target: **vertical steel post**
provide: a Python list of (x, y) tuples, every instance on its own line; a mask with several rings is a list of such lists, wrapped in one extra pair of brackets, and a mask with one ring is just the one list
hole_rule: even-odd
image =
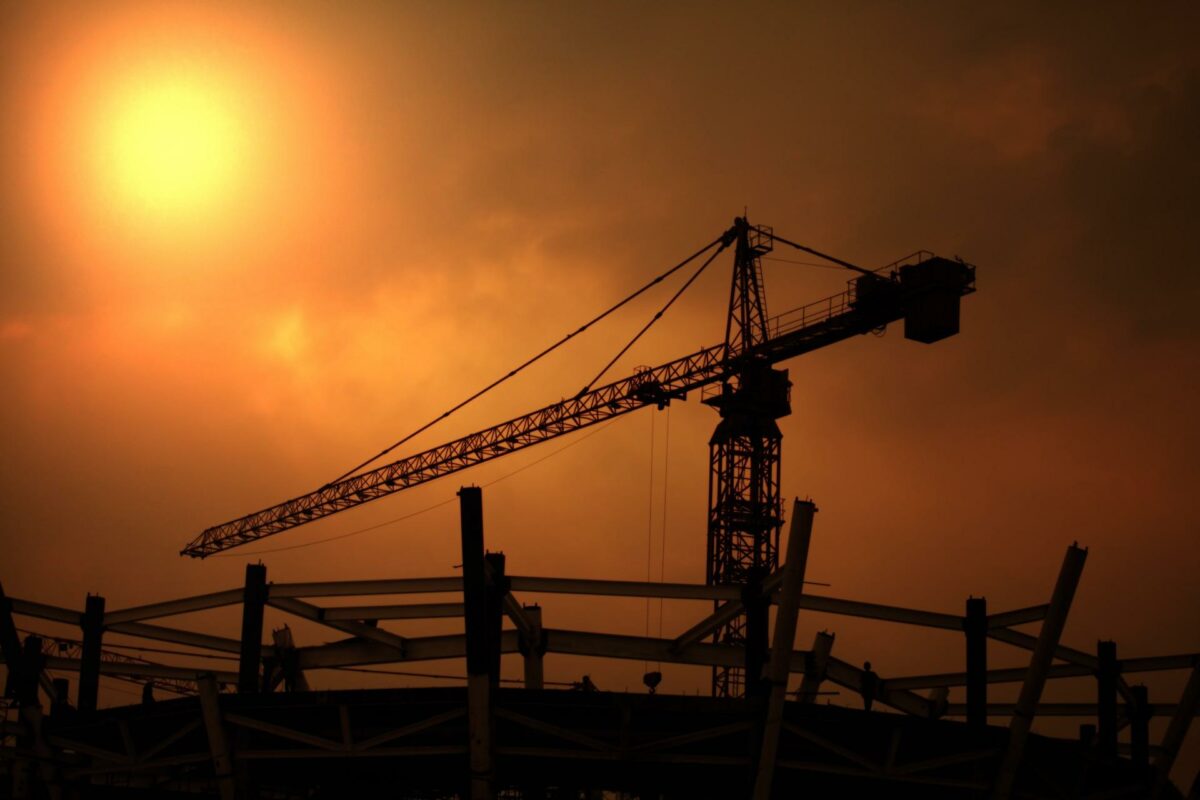
[(88, 713), (96, 710), (98, 699), (99, 673), (104, 625), (105, 600), (102, 596), (89, 594), (86, 599), (85, 609), (81, 622), (82, 637), (81, 660), (77, 694), (77, 707), (80, 712)]
[(218, 790), (221, 800), (236, 800), (236, 794), (233, 770), (233, 760), (228, 738), (222, 720), (219, 705), (219, 690), (213, 675), (204, 675), (197, 680), (197, 684), (202, 717), (206, 731)]
[(479, 487), (462, 487), (459, 492), (460, 504), (464, 611), (468, 684), (469, 787), (470, 800), (491, 800), (493, 793), (489, 660), (489, 622), (483, 539), (482, 493)]
[(769, 633), (769, 614), (771, 599), (762, 592), (762, 584), (765, 574), (761, 568), (752, 568), (749, 573), (747, 582), (742, 588), (742, 598), (745, 612), (744, 647), (744, 692), (746, 697), (763, 697), (770, 693), (769, 684), (763, 680), (768, 651)]
[(1148, 689), (1143, 683), (1129, 687), (1133, 699), (1129, 709), (1130, 727), (1131, 760), (1144, 776), (1149, 770), (1149, 724), (1151, 717), (1151, 711), (1148, 698)]
[(966, 721), (969, 726), (976, 729), (986, 728), (987, 722), (987, 633), (988, 628), (986, 599), (970, 597), (966, 603), (966, 615), (963, 622), (966, 642), (966, 670), (967, 674), (966, 695)]
[(70, 710), (69, 696), (70, 692), (70, 681), (65, 678), (54, 678), (52, 682), (54, 690), (54, 695), (51, 699), (51, 716), (56, 719), (61, 719), (62, 716)]
[(803, 586), (815, 507), (812, 502), (795, 500), (778, 609), (766, 680), (769, 695), (753, 796), (754, 800), (769, 800), (776, 766), (779, 736), (783, 720), (783, 709), (786, 696), (801, 593)]
[(486, 553), (484, 558), (489, 567), (489, 579), (486, 592), (488, 668), (489, 681), (493, 690), (498, 687), (501, 675), (501, 650), (500, 645), (504, 615), (503, 600), (509, 588), (505, 572), (505, 557), (503, 553)]
[(6, 682), (4, 696), (10, 698), (15, 697), (20, 678), (22, 656), (21, 651), (21, 643), (12, 616), (12, 601), (4, 595), (2, 587), (0, 587), (0, 651), (7, 666)]
[(530, 636), (522, 636), (520, 646), (524, 661), (524, 686), (528, 689), (544, 689), (544, 669), (543, 660), (545, 649), (544, 639), (542, 635), (542, 608), (535, 604), (523, 606), (523, 612), (531, 624), (532, 630)]
[(39, 681), (44, 660), (42, 650), (43, 638), (34, 634), (28, 634), (25, 639), (22, 647), (20, 676), (16, 699), (20, 706), (40, 706), (38, 695)]
[(246, 565), (244, 589), (238, 688), (239, 693), (254, 693), (260, 690), (260, 682), (259, 675), (262, 651), (264, 607), (267, 599), (266, 568), (262, 563)]
[(1102, 759), (1112, 761), (1118, 757), (1117, 699), (1117, 680), (1119, 668), (1115, 641), (1098, 641), (1097, 646), (1097, 730), (1098, 754)]
[(1067, 550), (1031, 659), (1009, 727), (1009, 739), (993, 789), (992, 800), (1007, 800), (1011, 795), (1017, 772), (1051, 663), (1065, 624), (1087, 555), (1087, 550), (1072, 544)]

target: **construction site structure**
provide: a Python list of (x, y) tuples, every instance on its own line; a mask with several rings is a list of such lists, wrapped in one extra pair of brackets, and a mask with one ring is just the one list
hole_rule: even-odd
[[(704, 398), (722, 417), (711, 438), (706, 571), (707, 584), (741, 586), (749, 594), (758, 594), (756, 584), (778, 567), (778, 546), (782, 518), (780, 481), (782, 436), (776, 420), (790, 413), (788, 373), (773, 364), (904, 320), (906, 338), (933, 343), (959, 332), (959, 298), (974, 291), (974, 267), (923, 252), (872, 272), (777, 236), (772, 228), (752, 225), (739, 216), (730, 228), (675, 269), (709, 252), (700, 272), (719, 254), (732, 246), (734, 257), (724, 342), (660, 366), (641, 369), (629, 378), (594, 389), (589, 386), (574, 397), (384, 466), (344, 477), (308, 494), (205, 530), (184, 548), (183, 554), (201, 558), (269, 536), (650, 405), (660, 408), (694, 390), (716, 389)], [(829, 260), (856, 273), (845, 291), (771, 319), (767, 316), (761, 259), (778, 241)], [(746, 612), (730, 618), (713, 632), (714, 642), (739, 646), (751, 638), (755, 654), (765, 653), (766, 605), (751, 603)], [(746, 690), (743, 668), (713, 667), (712, 690), (715, 696), (738, 697)]]
[[(1183, 797), (1168, 778), (1200, 700), (1200, 653), (1119, 658), (1114, 644), (1102, 641), (1093, 654), (1060, 641), (1088, 552), (1072, 544), (1045, 603), (996, 612), (971, 596), (962, 615), (866, 602), (806, 592), (805, 576), (816, 505), (795, 500), (784, 540), (779, 419), (790, 413), (790, 381), (781, 361), (903, 321), (905, 338), (930, 344), (958, 333), (960, 298), (975, 291), (974, 266), (922, 252), (874, 271), (825, 255), (739, 217), (712, 242), (605, 313), (596, 322), (695, 259), (707, 259), (646, 327), (582, 390), (565, 400), (380, 467), (368, 463), (308, 494), (203, 531), (182, 552), (202, 559), (636, 410), (663, 407), (695, 390), (721, 416), (711, 437), (705, 582), (677, 583), (516, 576), (502, 554), (485, 550), (483, 492), (469, 485), (459, 489), (462, 572), (457, 576), (271, 583), (263, 563), (247, 566), (244, 586), (112, 611), (101, 596), (88, 596), (82, 611), (0, 594), (0, 652), (7, 667), (6, 708), (0, 735), (0, 797), (259, 797), (564, 798), (784, 798), (798, 795), (944, 798)], [(963, 660), (936, 674), (885, 677), (833, 655), (834, 632), (820, 631), (807, 651), (794, 648), (800, 613), (850, 616), (941, 630), (956, 638)], [(721, 252), (734, 255), (724, 342), (605, 385), (593, 386)], [(707, 613), (675, 636), (641, 637), (553, 626), (553, 608), (525, 600), (563, 594), (697, 601)], [(647, 694), (603, 691), (587, 674), (563, 688), (546, 679), (545, 660), (558, 655), (691, 665), (712, 671), (712, 697), (666, 694), (661, 671), (646, 672)], [(773, 317), (768, 315), (760, 261), (781, 243), (854, 271), (844, 292)], [(462, 664), (454, 686), (313, 691), (321, 674), (448, 661)], [(158, 623), (160, 619), (239, 605), (241, 626), (237, 637)], [(1131, 675), (1166, 670), (1189, 671), (1178, 703), (1151, 703), (1146, 686), (1126, 682)], [(1042, 699), (1048, 680), (1094, 677), (1096, 703), (1057, 703)], [(263, 637), (267, 607), (331, 632), (332, 641), (304, 643), (286, 626)], [(143, 683), (141, 703), (99, 709), (103, 676)], [(1033, 720), (1051, 714), (1092, 719), (1070, 740), (1033, 734)], [(462, 633), (410, 637), (384, 625), (434, 618), (462, 619)], [(1012, 645), (1028, 654), (1022, 668), (988, 668), (988, 641)], [(863, 709), (819, 704), (825, 685), (859, 696)], [(17, 619), (78, 627), (78, 639), (17, 627)], [(989, 685), (1019, 684), (1016, 703), (988, 702)], [(1148, 726), (1153, 717), (1170, 718), (1163, 740), (1151, 746)], [(442, 594), (428, 603), (379, 602), (378, 597)], [(504, 679), (504, 657), (521, 659), (521, 679)], [(148, 643), (189, 650), (156, 659)], [(68, 682), (50, 671), (78, 674), (74, 704)], [(1037, 635), (1017, 628), (1038, 623)]]
[[(1115, 644), (1102, 641), (1092, 653), (1061, 642), (1088, 551), (1068, 546), (1055, 585), (1034, 605), (994, 612), (979, 596), (967, 599), (964, 615), (808, 593), (803, 582), (817, 507), (806, 500), (793, 503), (782, 565), (759, 583), (759, 598), (731, 586), (512, 575), (502, 555), (485, 551), (482, 491), (466, 486), (460, 490), (462, 573), (454, 576), (296, 583), (269, 582), (265, 565), (248, 564), (244, 586), (117, 610), (92, 595), (82, 611), (9, 596), (0, 596), (0, 638), (12, 702), (0, 731), (0, 797), (334, 798), (352, 796), (496, 798), (783, 798), (801, 795), (924, 798), (1184, 797), (1168, 779), (1200, 700), (1200, 653), (1118, 658)], [(763, 691), (732, 698), (604, 691), (585, 675), (569, 687), (546, 680), (546, 662), (560, 655), (732, 668), (760, 660)], [(822, 630), (805, 651), (792, 648), (800, 614), (854, 617), (942, 631), (953, 657), (944, 672), (882, 676), (836, 656), (834, 633)], [(718, 605), (683, 632), (659, 638), (575, 630), (552, 625), (554, 607), (524, 601), (562, 594), (660, 598)], [(324, 675), (435, 662), (458, 663), (449, 687), (312, 690)], [(757, 601), (776, 607), (765, 660), (741, 646), (703, 641), (734, 614)], [(144, 692), (140, 703), (103, 709), (92, 707), (102, 676), (182, 687), (174, 700)], [(240, 636), (225, 636), (158, 622), (162, 619), (240, 605)], [(16, 619), (80, 627), (82, 651), (56, 652), (34, 631), (20, 639)], [(1177, 702), (1154, 702), (1132, 676), (1167, 670), (1187, 672), (1186, 686)], [(332, 641), (302, 644), (284, 627), (265, 638), (264, 611), (268, 607), (329, 631)], [(189, 649), (173, 663), (104, 657), (125, 641)], [(1054, 703), (1043, 698), (1048, 681), (1093, 679), (1096, 703)], [(383, 625), (434, 618), (461, 618), (462, 634), (408, 637)], [(1059, 739), (1031, 733), (1033, 720), (1049, 716), (1082, 718), (1079, 738)], [(990, 669), (985, 649), (990, 640), (1026, 653), (1025, 667)], [(827, 686), (843, 691), (872, 710), (822, 704)], [(990, 685), (1019, 684), (1016, 703), (988, 702)], [(380, 596), (415, 597), (450, 594), (454, 601), (379, 603)], [(1150, 720), (1170, 720), (1160, 743), (1150, 744)], [(66, 680), (49, 678), (49, 672), (76, 674), (75, 704)], [(1016, 629), (1038, 623), (1036, 634)]]

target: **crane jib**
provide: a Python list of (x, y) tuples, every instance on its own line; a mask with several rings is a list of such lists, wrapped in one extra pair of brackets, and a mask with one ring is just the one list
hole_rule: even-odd
[(974, 291), (974, 267), (964, 263), (928, 255), (915, 263), (890, 266), (885, 274), (852, 278), (846, 291), (768, 320), (768, 339), (747, 352), (727, 354), (725, 345), (716, 345), (508, 421), (367, 472), (357, 474), (266, 509), (206, 529), (180, 552), (184, 555), (201, 558), (272, 535), (589, 426), (650, 405), (659, 407), (735, 373), (737, 363), (744, 359), (778, 362), (905, 319), (905, 337), (928, 343), (957, 333), (959, 299)]

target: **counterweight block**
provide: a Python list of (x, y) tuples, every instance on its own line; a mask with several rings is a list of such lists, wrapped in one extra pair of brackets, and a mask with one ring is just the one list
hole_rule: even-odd
[(960, 302), (964, 287), (974, 279), (969, 265), (939, 257), (934, 257), (916, 264), (902, 266), (899, 271), (901, 288), (912, 292), (905, 307), (904, 328), (905, 338), (924, 343), (933, 343), (959, 333)]

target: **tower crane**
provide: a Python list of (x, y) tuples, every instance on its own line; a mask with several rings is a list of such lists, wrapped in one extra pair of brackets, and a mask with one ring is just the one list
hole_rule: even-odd
[[(960, 298), (975, 291), (975, 267), (923, 251), (877, 270), (867, 270), (795, 243), (740, 217), (711, 246), (735, 249), (725, 341), (597, 388), (586, 388), (575, 396), (380, 467), (351, 474), (304, 495), (206, 529), (184, 547), (180, 554), (201, 558), (249, 543), (647, 406), (661, 407), (701, 389), (703, 402), (716, 409), (721, 417), (710, 440), (706, 583), (752, 585), (778, 567), (779, 535), (783, 520), (780, 488), (781, 434), (776, 420), (790, 414), (790, 384), (787, 371), (774, 366), (788, 359), (903, 320), (905, 338), (929, 344), (958, 333)], [(778, 243), (821, 257), (857, 273), (844, 291), (769, 319), (766, 312), (760, 259)], [(714, 668), (713, 694), (738, 697), (747, 688), (740, 668)], [(742, 615), (715, 631), (714, 641), (731, 644), (746, 642), (748, 618)]]

